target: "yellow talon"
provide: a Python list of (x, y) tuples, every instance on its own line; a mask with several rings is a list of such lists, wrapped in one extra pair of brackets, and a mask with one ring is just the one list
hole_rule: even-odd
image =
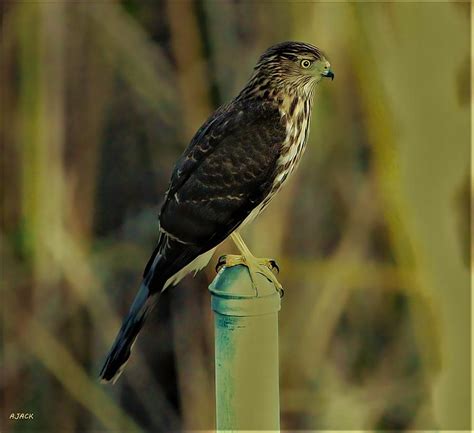
[(267, 278), (273, 284), (280, 295), (282, 297), (284, 293), (283, 289), (274, 272), (273, 271), (279, 272), (279, 268), (274, 259), (258, 258), (253, 255), (245, 244), (243, 240), (238, 233), (234, 232), (231, 237), (240, 251), (242, 255), (226, 255), (220, 257), (216, 266), (216, 271), (219, 271), (223, 266), (230, 267), (240, 265), (245, 265), (248, 269), (252, 284), (257, 296), (259, 296), (256, 282), (257, 280), (256, 274), (259, 273)]

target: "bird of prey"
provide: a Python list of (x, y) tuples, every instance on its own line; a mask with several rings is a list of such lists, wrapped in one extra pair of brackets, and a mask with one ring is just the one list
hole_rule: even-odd
[(237, 231), (261, 213), (297, 166), (304, 151), (308, 136), (314, 90), (323, 77), (335, 78), (330, 65), (321, 50), (310, 44), (299, 42), (283, 42), (271, 47), (260, 57), (246, 86), (231, 102), (218, 108), (199, 129), (182, 155), (176, 163), (159, 217), (159, 237), (157, 245), (144, 271), (141, 286), (101, 370), (100, 375), (103, 382), (115, 382), (130, 356), (132, 346), (148, 315), (157, 301), (160, 293), (168, 287), (176, 285), (188, 272), (196, 272), (206, 266), (217, 246), (230, 236), (235, 243), (242, 256), (229, 256), (226, 265), (245, 264), (253, 283), (256, 272), (262, 273), (274, 283), (278, 291), (281, 287), (272, 271), (273, 261), (254, 257)]

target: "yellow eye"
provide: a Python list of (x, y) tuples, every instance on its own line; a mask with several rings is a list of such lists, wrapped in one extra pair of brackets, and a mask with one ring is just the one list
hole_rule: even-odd
[(312, 63), (311, 61), (307, 59), (302, 59), (300, 65), (301, 63), (301, 67), (306, 69), (310, 67)]

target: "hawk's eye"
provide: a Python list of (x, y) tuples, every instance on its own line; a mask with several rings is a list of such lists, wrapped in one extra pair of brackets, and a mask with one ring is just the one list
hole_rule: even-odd
[(312, 63), (311, 61), (307, 59), (302, 59), (300, 63), (302, 68), (306, 69), (310, 67)]

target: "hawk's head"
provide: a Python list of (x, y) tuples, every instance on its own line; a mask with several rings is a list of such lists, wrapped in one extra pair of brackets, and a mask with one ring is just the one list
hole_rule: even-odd
[(260, 80), (264, 79), (269, 86), (283, 87), (290, 92), (295, 91), (310, 91), (314, 85), (324, 77), (334, 78), (334, 74), (331, 69), (329, 63), (320, 49), (312, 45), (300, 42), (283, 42), (269, 48), (260, 58), (255, 68), (254, 77), (259, 77)]

